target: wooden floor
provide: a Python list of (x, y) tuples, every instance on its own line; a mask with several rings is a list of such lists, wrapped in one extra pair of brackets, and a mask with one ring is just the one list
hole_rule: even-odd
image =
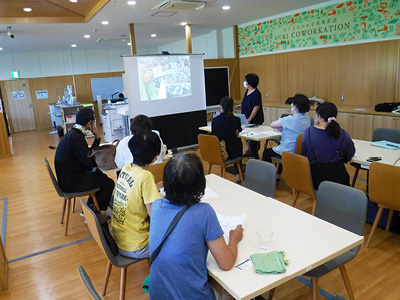
[[(6, 252), (9, 262), (10, 290), (0, 295), (0, 299), (88, 299), (77, 275), (76, 267), (80, 264), (86, 269), (96, 289), (100, 292), (106, 268), (106, 259), (90, 235), (83, 218), (79, 216), (80, 208), (78, 203), (75, 213), (71, 214), (68, 236), (63, 235), (64, 227), (60, 222), (62, 202), (54, 190), (43, 161), (45, 155), (53, 166), (54, 151), (48, 147), (58, 145), (58, 135), (48, 135), (48, 131), (33, 131), (13, 134), (14, 155), (10, 158), (0, 158), (0, 198), (7, 198), (8, 205), (6, 241)], [(351, 280), (356, 298), (365, 300), (400, 299), (400, 236), (378, 227), (369, 250), (362, 247), (357, 257), (346, 266)], [(149, 271), (146, 262), (141, 262), (130, 267), (128, 273), (126, 299), (148, 299), (148, 295), (142, 291), (141, 286)], [(300, 300), (311, 299), (311, 290), (296, 278), (276, 289), (274, 299), (293, 299)], [(329, 293), (349, 299), (339, 272), (335, 270), (320, 280), (320, 287)], [(107, 294), (103, 299), (118, 299), (120, 272), (114, 268), (110, 280)], [(282, 182), (277, 188), (276, 198), (285, 203), (291, 203), (291, 190)], [(300, 209), (310, 213), (312, 204), (311, 199), (301, 196), (296, 206)], [(365, 181), (358, 180), (356, 187), (365, 190)], [(365, 236), (367, 238), (372, 225), (366, 223)], [(0, 200), (0, 213), (2, 214), (4, 200)], [(212, 171), (219, 175), (219, 167), (214, 167)], [(234, 175), (228, 174), (228, 179), (234, 181)], [(354, 171), (349, 167), (350, 175)], [(115, 174), (109, 174), (115, 180)]]

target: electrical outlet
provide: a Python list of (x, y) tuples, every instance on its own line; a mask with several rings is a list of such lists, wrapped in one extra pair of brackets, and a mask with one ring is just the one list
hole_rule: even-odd
[(341, 101), (344, 101), (345, 96), (343, 95), (341, 95)]
[(266, 98), (268, 98), (269, 97), (269, 93), (266, 93)]

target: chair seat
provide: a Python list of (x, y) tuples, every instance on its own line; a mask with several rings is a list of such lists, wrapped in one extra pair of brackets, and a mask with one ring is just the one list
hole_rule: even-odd
[(121, 268), (125, 267), (140, 261), (148, 258), (131, 258), (123, 256), (119, 254), (116, 257), (115, 255), (115, 260), (110, 260), (113, 264), (115, 266)]
[(77, 192), (64, 192), (62, 193), (62, 197), (68, 198), (72, 198), (76, 197), (85, 196), (92, 193), (95, 193), (101, 190), (100, 188), (96, 188), (94, 189), (85, 191)]
[(237, 162), (239, 162), (244, 158), (242, 157), (236, 157), (238, 158), (229, 159), (224, 161), (224, 164), (227, 165), (233, 164)]
[(347, 262), (353, 259), (357, 254), (360, 247), (361, 246), (358, 246), (341, 255), (312, 270), (302, 275), (312, 278), (316, 278), (320, 277), (341, 266)]

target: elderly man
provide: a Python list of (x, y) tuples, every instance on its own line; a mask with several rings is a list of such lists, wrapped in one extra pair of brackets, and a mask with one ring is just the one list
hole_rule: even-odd
[[(104, 211), (108, 210), (111, 214), (111, 208), (109, 208), (110, 201), (114, 187), (114, 181), (97, 168), (96, 162), (93, 157), (88, 157), (88, 152), (93, 148), (99, 146), (100, 140), (98, 133), (94, 112), (91, 108), (81, 108), (76, 115), (76, 123), (72, 129), (65, 135), (58, 145), (55, 157), (55, 167), (58, 180), (61, 187), (65, 192), (77, 192), (84, 191), (96, 188), (102, 189), (96, 193), (96, 197), (101, 210)], [(85, 136), (89, 134), (93, 134), (95, 139), (89, 149)], [(93, 203), (93, 198), (89, 197), (88, 204)]]

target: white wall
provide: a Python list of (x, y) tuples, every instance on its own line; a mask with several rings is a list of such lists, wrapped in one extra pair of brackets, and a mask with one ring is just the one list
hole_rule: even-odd
[[(86, 50), (80, 50), (76, 49), (63, 51), (54, 51), (32, 52), (8, 54), (0, 54), (0, 80), (7, 80), (12, 78), (12, 71), (19, 71), (21, 78), (30, 78), (60, 76), (75, 74), (82, 74), (124, 71), (123, 62), (121, 55), (130, 55), (130, 49), (126, 47), (124, 48), (96, 49)], [(204, 53), (206, 59), (227, 58), (234, 58), (233, 28), (218, 30), (214, 30), (204, 35), (192, 38), (193, 53)], [(187, 53), (185, 39), (156, 48), (147, 47), (137, 49), (138, 54), (150, 54), (161, 53), (161, 51), (167, 51), (171, 53)]]
[[(12, 71), (19, 70), (21, 78), (31, 78), (44, 77), (61, 76), (75, 74), (81, 74), (124, 71), (122, 55), (129, 55), (131, 50), (127, 47), (125, 48), (99, 49), (86, 50), (58, 51), (28, 52), (24, 53), (4, 54), (0, 54), (0, 80), (6, 80), (11, 79)], [(158, 49), (144, 48), (137, 52), (140, 54), (146, 54), (155, 53)], [(71, 66), (71, 59), (73, 68)]]

